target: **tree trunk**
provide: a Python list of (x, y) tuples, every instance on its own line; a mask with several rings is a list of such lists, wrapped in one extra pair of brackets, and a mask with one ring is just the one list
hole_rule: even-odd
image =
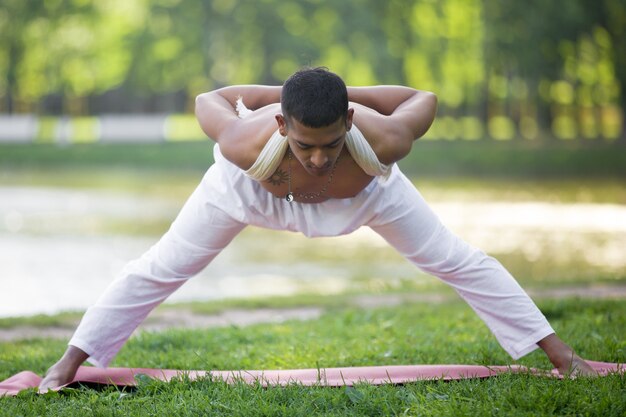
[(20, 58), (20, 48), (15, 42), (11, 42), (9, 46), (8, 57), (8, 67), (6, 77), (7, 92), (6, 97), (6, 108), (8, 114), (13, 114), (15, 109), (15, 105), (14, 101), (15, 93), (17, 86), (16, 68)]

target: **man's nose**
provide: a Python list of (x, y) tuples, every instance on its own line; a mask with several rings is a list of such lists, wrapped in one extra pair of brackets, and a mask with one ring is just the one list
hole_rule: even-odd
[(312, 152), (311, 159), (310, 159), (312, 164), (316, 167), (318, 168), (322, 168), (326, 165), (328, 161), (328, 157), (324, 151), (320, 150), (316, 150)]

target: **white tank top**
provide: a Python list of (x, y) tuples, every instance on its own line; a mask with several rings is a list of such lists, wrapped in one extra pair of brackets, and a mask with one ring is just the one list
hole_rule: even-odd
[[(393, 164), (389, 165), (382, 164), (378, 159), (372, 148), (358, 128), (353, 124), (351, 130), (347, 132), (346, 139), (346, 145), (349, 152), (355, 161), (365, 173), (371, 176), (380, 176), (383, 181), (389, 177)], [(263, 181), (269, 178), (276, 170), (280, 164), (288, 148), (288, 144), (287, 137), (281, 135), (277, 129), (262, 150), (254, 164), (244, 173), (249, 177), (258, 181)], [(236, 105), (236, 110), (240, 118), (244, 118), (253, 111), (245, 107), (242, 98), (238, 98)]]

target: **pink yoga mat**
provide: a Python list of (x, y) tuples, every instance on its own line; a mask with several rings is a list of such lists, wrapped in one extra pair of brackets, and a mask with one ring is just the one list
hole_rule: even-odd
[[(519, 373), (528, 372), (538, 375), (560, 376), (556, 370), (547, 372), (518, 365), (500, 366), (453, 365), (408, 365), (404, 366), (376, 366), (285, 370), (247, 370), (225, 371), (193, 371), (138, 368), (108, 368), (80, 367), (72, 383), (90, 383), (123, 386), (136, 386), (136, 375), (144, 375), (161, 380), (168, 381), (173, 378), (185, 376), (192, 380), (210, 375), (215, 379), (221, 379), (229, 383), (242, 382), (250, 384), (259, 383), (264, 386), (282, 386), (293, 383), (309, 386), (314, 385), (334, 387), (341, 386), (351, 386), (359, 382), (366, 382), (374, 385), (389, 384), (401, 384), (421, 380), (455, 380), (471, 378), (487, 378), (506, 372)], [(37, 387), (41, 381), (41, 377), (30, 371), (23, 371), (0, 383), (0, 396), (7, 395), (13, 396), (22, 390)], [(587, 361), (601, 376), (616, 372), (623, 373), (626, 368), (621, 364)]]

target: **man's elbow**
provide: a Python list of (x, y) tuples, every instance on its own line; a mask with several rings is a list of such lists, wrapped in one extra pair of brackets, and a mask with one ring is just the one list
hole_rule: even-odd
[(438, 98), (434, 93), (430, 92), (424, 92), (422, 111), (421, 118), (417, 131), (415, 133), (414, 139), (416, 140), (420, 138), (425, 135), (432, 125), (436, 116), (437, 112), (438, 104)]
[(210, 99), (210, 97), (212, 93), (210, 92), (206, 92), (204, 93), (198, 94), (195, 99), (195, 112), (197, 117), (199, 113), (201, 113), (202, 109), (205, 108)]
[(436, 94), (432, 92), (428, 91), (423, 91), (423, 96), (422, 100), (425, 108), (431, 113), (433, 118), (434, 118), (435, 115), (437, 111), (438, 103), (438, 98)]
[(198, 95), (197, 95), (195, 99), (195, 106), (194, 108), (196, 117), (198, 118), (201, 113), (202, 108), (205, 102), (205, 94), (207, 93), (202, 93)]
[(214, 113), (214, 106), (212, 100), (212, 92), (208, 92), (206, 93), (202, 93), (196, 96), (195, 101), (195, 107), (194, 112), (198, 123), (203, 132), (210, 138), (217, 141), (218, 130), (214, 119), (212, 116)]
[(194, 111), (197, 120), (203, 125), (211, 113), (216, 109), (216, 105), (219, 101), (217, 99), (215, 91), (211, 91), (203, 93), (197, 95), (195, 99), (195, 107)]

